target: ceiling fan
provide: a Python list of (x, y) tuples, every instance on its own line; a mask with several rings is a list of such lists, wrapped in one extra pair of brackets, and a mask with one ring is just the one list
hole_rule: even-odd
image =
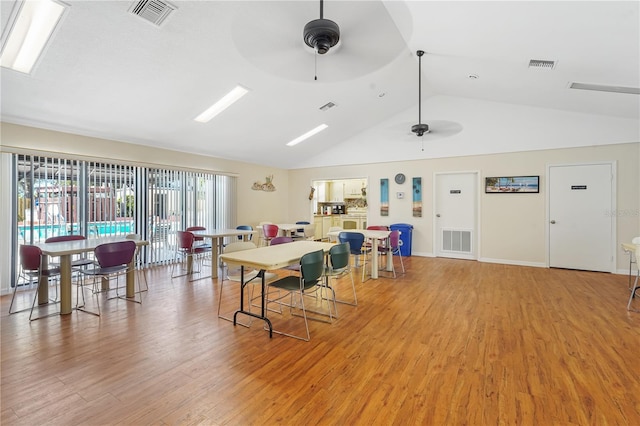
[(303, 33), (303, 38), (306, 45), (314, 49), (319, 54), (325, 54), (340, 41), (340, 30), (338, 25), (334, 21), (323, 18), (323, 0), (320, 0), (320, 18), (310, 21), (305, 25)]
[[(430, 125), (422, 122), (421, 114), (422, 106), (421, 96), (422, 88), (421, 80), (422, 74), (421, 68), (422, 56), (426, 53), (422, 50), (417, 50), (416, 55), (417, 53), (419, 64), (419, 74), (418, 78), (419, 82), (418, 87), (418, 123), (411, 126), (411, 132), (421, 138), (422, 143), (426, 134), (430, 139), (445, 138), (456, 134), (462, 131), (462, 127), (459, 123), (443, 120), (432, 120)], [(423, 144), (422, 150), (424, 150), (424, 146)]]
[(307, 1), (279, 2), (233, 2), (238, 9), (231, 22), (232, 38), (239, 54), (259, 69), (282, 79), (304, 82), (313, 81), (314, 57), (323, 83), (350, 81), (384, 68), (404, 53), (405, 41), (383, 3), (378, 1), (327, 1), (327, 15), (324, 14), (324, 0), (311, 2)]

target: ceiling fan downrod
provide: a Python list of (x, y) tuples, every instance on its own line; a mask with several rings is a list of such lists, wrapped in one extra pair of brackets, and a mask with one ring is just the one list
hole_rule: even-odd
[(424, 133), (429, 133), (429, 125), (421, 123), (421, 59), (425, 52), (421, 50), (417, 50), (417, 55), (419, 59), (419, 105), (418, 103), (419, 109), (419, 123), (412, 126), (411, 131), (417, 135), (418, 137), (422, 137)]

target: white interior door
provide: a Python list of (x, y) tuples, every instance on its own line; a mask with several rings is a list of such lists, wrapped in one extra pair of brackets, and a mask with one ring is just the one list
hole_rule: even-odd
[(435, 214), (434, 223), (434, 244), (436, 256), (465, 259), (477, 259), (477, 202), (478, 198), (477, 191), (477, 172), (471, 172), (467, 173), (454, 173), (436, 174), (434, 181), (434, 210)]
[(615, 218), (613, 214), (615, 202), (615, 176), (613, 163), (549, 166), (548, 174), (549, 200), (549, 225), (549, 267), (609, 272), (614, 272), (615, 245), (614, 239), (615, 231)]

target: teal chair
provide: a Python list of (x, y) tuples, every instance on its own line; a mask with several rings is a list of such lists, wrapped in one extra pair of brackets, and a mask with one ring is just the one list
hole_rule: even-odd
[[(289, 275), (272, 282), (268, 285), (281, 291), (281, 296), (276, 299), (271, 300), (267, 300), (267, 303), (278, 303), (290, 308), (291, 319), (296, 316), (301, 316), (304, 320), (306, 335), (299, 335), (274, 329), (272, 332), (306, 341), (310, 341), (307, 312), (304, 301), (305, 297), (318, 290), (323, 278), (324, 268), (324, 254), (323, 250), (319, 250), (303, 255), (300, 260), (300, 275)], [(290, 296), (289, 304), (282, 301), (286, 296)], [(321, 297), (317, 299), (321, 303), (325, 299)], [(331, 316), (331, 309), (328, 305), (328, 312)], [(298, 296), (298, 300), (294, 300), (294, 295)], [(297, 311), (301, 311), (301, 314), (296, 314)], [(311, 319), (319, 319), (317, 318), (308, 318)]]
[[(325, 268), (324, 277), (325, 275), (325, 284), (324, 284), (333, 297), (334, 307), (337, 317), (337, 309), (336, 302), (353, 306), (357, 306), (357, 298), (355, 285), (350, 264), (350, 251), (349, 242), (333, 245), (329, 252), (329, 260)], [(346, 275), (350, 276), (352, 287), (352, 300), (343, 300), (336, 297), (335, 287), (331, 286), (331, 279), (332, 277), (337, 285), (338, 279)]]

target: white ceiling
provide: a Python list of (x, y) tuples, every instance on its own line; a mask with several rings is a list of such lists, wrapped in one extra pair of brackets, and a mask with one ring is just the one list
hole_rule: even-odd
[[(415, 50), (426, 50), (422, 65), (422, 121), (430, 124), (433, 130), (425, 143), (473, 128), (472, 117), (493, 108), (522, 107), (583, 114), (635, 123), (640, 119), (640, 95), (568, 89), (570, 81), (640, 88), (640, 1), (532, 1), (491, 2), (477, 1), (325, 1), (324, 16), (341, 26), (341, 43), (329, 53), (316, 59), (302, 41), (303, 26), (319, 16), (319, 1), (172, 1), (177, 8), (159, 28), (128, 12), (133, 1), (67, 1), (68, 11), (31, 76), (1, 68), (1, 103), (2, 121), (249, 162), (287, 169), (306, 165), (338, 165), (325, 152), (339, 152), (342, 145), (354, 147), (364, 134), (379, 133), (392, 140), (409, 138), (410, 126), (418, 121), (418, 64)], [(192, 119), (239, 83), (252, 91), (206, 125)], [(329, 129), (292, 148), (284, 144), (324, 122)], [(365, 163), (380, 160), (361, 145), (349, 163)], [(554, 70), (528, 69), (529, 59), (557, 60)], [(15, 1), (1, 0), (1, 25), (5, 29)], [(482, 147), (474, 145), (475, 152), (496, 152), (490, 137), (484, 137)], [(415, 159), (415, 153), (390, 150), (393, 160)], [(338, 105), (326, 112), (318, 109), (329, 101)], [(630, 141), (640, 141), (639, 129)]]

